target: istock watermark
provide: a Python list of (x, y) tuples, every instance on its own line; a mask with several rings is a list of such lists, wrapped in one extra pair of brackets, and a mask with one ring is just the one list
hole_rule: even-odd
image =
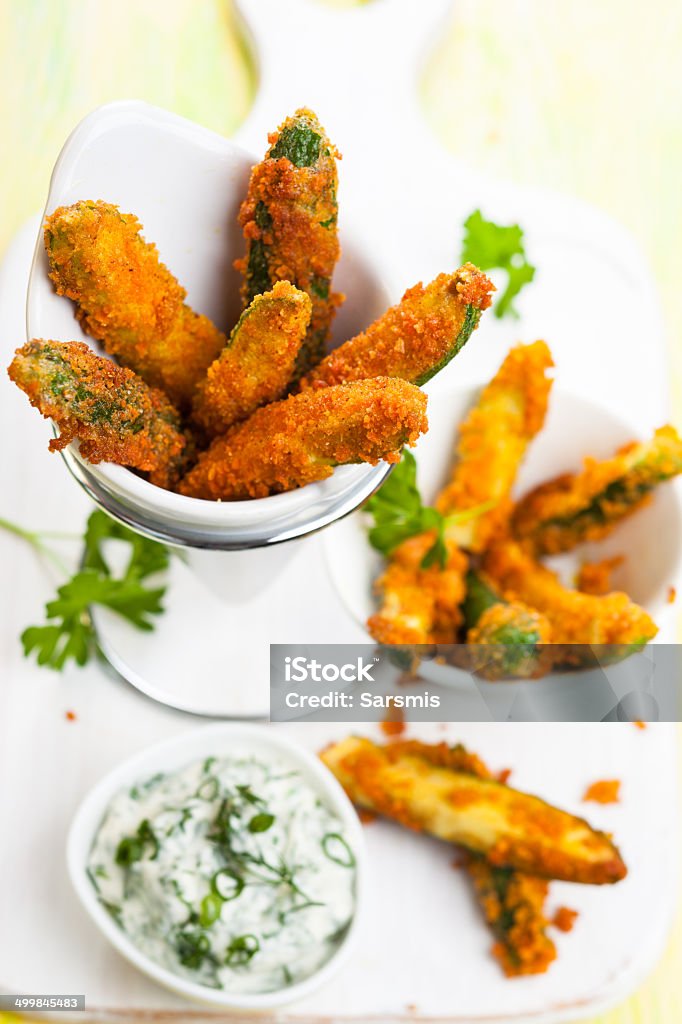
[(682, 721), (682, 649), (680, 645), (612, 646), (454, 645), (402, 648), (390, 648), (367, 645), (270, 645), (270, 716), (273, 721), (321, 721), (378, 722), (397, 717), (405, 721), (605, 721)]
[(301, 683), (309, 681), (318, 682), (376, 682), (371, 672), (381, 660), (379, 656), (373, 656), (370, 662), (365, 663), (361, 656), (352, 661), (338, 665), (330, 661), (323, 662), (301, 656), (285, 656), (284, 661), (285, 682)]

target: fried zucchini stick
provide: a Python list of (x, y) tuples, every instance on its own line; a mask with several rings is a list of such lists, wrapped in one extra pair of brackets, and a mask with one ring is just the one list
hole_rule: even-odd
[(287, 390), (311, 315), (311, 303), (307, 295), (287, 282), (277, 282), (272, 290), (256, 297), (241, 316), (220, 356), (209, 368), (206, 376), (199, 384), (193, 400), (193, 419), (211, 438), (223, 434), (235, 423), (246, 418), (259, 407), (281, 398)]
[(331, 278), (340, 253), (337, 228), (337, 154), (314, 113), (307, 109), (300, 109), (269, 137), (270, 147), (263, 161), (253, 168), (246, 199), (242, 205), (239, 218), (246, 242), (246, 256), (234, 264), (243, 274), (242, 300), (245, 309), (256, 296), (271, 289), (276, 281), (286, 280), (307, 293), (312, 301), (312, 318), (297, 361), (295, 380), (318, 363), (323, 356), (335, 311), (343, 297), (331, 291)]
[(228, 340), (207, 318), (196, 313), (185, 303), (186, 292), (160, 260), (156, 247), (141, 237), (141, 224), (134, 215), (121, 213), (116, 206), (98, 201), (57, 208), (45, 221), (44, 239), (50, 266), (50, 277), (58, 293), (76, 302), (76, 316), (84, 330), (102, 343), (104, 349), (121, 363), (138, 373), (149, 385), (162, 388), (177, 406), (187, 408), (195, 388)]
[(427, 286), (417, 284), (406, 292), (399, 304), (391, 308), (363, 332), (330, 353), (301, 383), (302, 388), (329, 386), (354, 380), (380, 376), (398, 377), (417, 385), (423, 385), (444, 367), (462, 348), (478, 324), (482, 311), (490, 305), (493, 285), (484, 274), (471, 264), (466, 264), (453, 274), (441, 274)]
[(364, 738), (350, 737), (326, 749), (321, 756), (354, 803), (410, 827), (484, 855), (493, 867), (512, 868), (543, 877), (590, 884), (616, 883), (626, 875), (626, 868), (618, 851), (608, 836), (591, 828), (587, 822), (502, 783), (451, 767), (451, 753), (445, 744), (433, 746), (407, 741), (396, 741), (383, 748)]
[(544, 908), (548, 892), (548, 881), (536, 876), (511, 869), (494, 867), (483, 857), (469, 853), (465, 867), (472, 881), (476, 896), (486, 921), (496, 939), (492, 952), (508, 978), (544, 973), (557, 956), (556, 946), (545, 931), (549, 923), (545, 915)]
[(508, 677), (521, 678), (538, 677), (549, 667), (548, 656), (545, 646), (551, 642), (551, 628), (546, 616), (518, 601), (507, 602), (482, 573), (470, 570), (466, 578), (466, 596), (463, 607), (464, 622), (467, 628), (466, 643), (467, 667), (490, 681)]
[(534, 489), (517, 504), (512, 517), (512, 526), (515, 536), (525, 542), (536, 554), (550, 554), (569, 550), (579, 543), (598, 540), (608, 535), (618, 523), (645, 504), (656, 486), (682, 472), (682, 440), (671, 425), (660, 427), (649, 442), (628, 445), (610, 459), (602, 461), (586, 458), (583, 472), (576, 474), (565, 474)]
[(387, 645), (449, 643), (456, 643), (457, 631), (462, 619), (460, 607), (465, 595), (464, 578), (468, 562), (465, 555), (454, 546), (448, 546), (446, 566), (442, 568), (438, 563), (423, 569), (422, 561), (436, 539), (433, 533), (427, 532), (408, 539), (398, 546), (391, 555), (386, 569), (375, 585), (382, 601), (380, 610), (368, 619), (367, 628), (373, 638), (379, 643)]
[(448, 530), (452, 540), (471, 551), (480, 553), (506, 522), (511, 510), (510, 494), (520, 465), (529, 443), (543, 426), (552, 381), (546, 374), (553, 365), (550, 351), (543, 341), (527, 345), (519, 345), (511, 349), (495, 376), (483, 390), (478, 401), (459, 428), (455, 463), (450, 481), (437, 498), (436, 507), (445, 516), (482, 505), (493, 503), (489, 510), (463, 523), (455, 524)]
[(412, 444), (427, 427), (425, 395), (418, 389), (400, 380), (375, 379), (297, 395), (257, 410), (249, 419), (231, 429), (225, 437), (217, 439), (180, 484), (181, 493), (195, 497), (219, 500), (237, 500), (262, 497), (328, 478), (336, 465), (362, 462), (397, 461), (403, 444)]
[[(379, 611), (369, 618), (367, 628), (377, 642), (385, 644), (455, 644), (462, 616), (458, 606), (464, 597), (467, 562), (460, 547), (480, 550), (492, 533), (500, 528), (510, 509), (509, 493), (529, 439), (542, 427), (551, 383), (545, 373), (553, 364), (545, 342), (513, 348), (460, 429), (456, 464), (451, 479), (436, 500), (437, 509), (446, 515), (492, 503), (493, 507), (468, 521), (447, 523), (444, 537), (449, 560), (443, 570), (438, 564), (423, 569), (421, 561), (435, 539), (431, 533), (407, 540), (392, 553), (385, 571), (375, 584), (382, 603)], [(506, 636), (510, 639), (490, 639), (488, 643), (517, 645), (502, 662), (507, 661), (525, 675), (520, 636), (513, 626), (518, 612), (498, 611), (487, 613), (486, 631), (478, 634), (477, 644), (486, 643), (486, 636)], [(546, 621), (523, 608), (523, 628), (537, 638), (532, 644), (546, 641)], [(481, 652), (487, 665), (491, 652)]]
[(542, 613), (550, 622), (552, 643), (558, 645), (640, 645), (654, 637), (658, 628), (646, 612), (631, 601), (625, 593), (615, 592), (602, 596), (594, 596), (564, 587), (554, 572), (538, 563), (514, 540), (504, 540), (492, 545), (483, 558), (483, 568), (508, 600), (518, 600)]
[(50, 441), (50, 451), (61, 450), (77, 438), (81, 455), (93, 463), (110, 462), (147, 472), (151, 482), (162, 487), (170, 487), (179, 477), (188, 453), (188, 442), (181, 430), (178, 414), (161, 391), (150, 388), (130, 370), (118, 366), (108, 359), (98, 356), (84, 343), (34, 340), (18, 349), (8, 371), (10, 377), (45, 417), (54, 420), (60, 430), (60, 436)]

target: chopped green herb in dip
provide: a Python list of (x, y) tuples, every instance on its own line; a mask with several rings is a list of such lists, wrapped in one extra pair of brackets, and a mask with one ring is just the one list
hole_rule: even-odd
[(324, 804), (298, 771), (281, 761), (266, 762), (253, 758), (208, 758), (166, 775), (157, 775), (115, 796), (94, 840), (87, 871), (101, 903), (140, 951), (176, 974), (203, 985), (243, 993), (261, 993), (283, 988), (311, 975), (330, 958), (350, 924), (355, 908), (355, 855), (343, 833), (343, 824)]

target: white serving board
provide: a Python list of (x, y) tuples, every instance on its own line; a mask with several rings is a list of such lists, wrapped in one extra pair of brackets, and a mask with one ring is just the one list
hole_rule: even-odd
[[(486, 180), (444, 153), (419, 119), (413, 82), (426, 48), (450, 4), (445, 0), (377, 0), (367, 8), (334, 13), (305, 0), (241, 0), (258, 58), (262, 90), (238, 141), (260, 151), (266, 133), (296, 105), (314, 105), (345, 153), (341, 199), (346, 220), (360, 222), (384, 268), (393, 293), (456, 263), (461, 221), (477, 205), (496, 220), (520, 220), (539, 273), (520, 303), (522, 319), (513, 325), (488, 319), (450, 369), (464, 385), (490, 376), (511, 342), (543, 336), (551, 343), (563, 386), (601, 402), (645, 433), (665, 420), (668, 408), (665, 350), (653, 283), (629, 236), (604, 216), (577, 201)], [(576, 811), (586, 782), (615, 775), (623, 780), (623, 805), (588, 809), (594, 824), (615, 832), (632, 872), (626, 882), (608, 891), (553, 885), (553, 899), (582, 911), (574, 933), (559, 937), (560, 960), (545, 977), (507, 982), (486, 953), (491, 942), (462, 879), (452, 870), (450, 851), (382, 823), (367, 827), (373, 878), (362, 939), (352, 963), (327, 989), (281, 1015), (281, 1019), (439, 1018), (462, 1022), (574, 1020), (597, 1013), (632, 992), (661, 953), (672, 914), (678, 867), (675, 727), (520, 725), (468, 725), (436, 735), (469, 742), (496, 767), (514, 767), (514, 781)], [(23, 660), (17, 638), (23, 626), (38, 620), (56, 581), (19, 541), (0, 532), (0, 835), (0, 986), (10, 990), (85, 991), (90, 1010), (176, 1011), (177, 1019), (190, 1021), (191, 1009), (143, 978), (113, 952), (87, 921), (67, 883), (63, 847), (71, 815), (88, 787), (120, 759), (166, 736), (197, 725), (194, 719), (158, 706), (96, 667), (52, 675)], [(90, 506), (57, 457), (46, 452), (50, 431), (3, 376), (0, 382), (0, 513), (29, 527), (79, 532)], [(320, 548), (312, 543), (307, 563), (292, 577), (288, 600), (299, 607), (304, 642), (358, 642), (364, 635), (342, 609), (325, 574)], [(37, 218), (16, 237), (0, 273), (0, 352), (4, 364), (24, 338), (23, 304)], [(346, 731), (344, 726), (282, 726), (313, 750)], [(265, 625), (258, 622), (245, 642), (263, 646), (270, 638)]]

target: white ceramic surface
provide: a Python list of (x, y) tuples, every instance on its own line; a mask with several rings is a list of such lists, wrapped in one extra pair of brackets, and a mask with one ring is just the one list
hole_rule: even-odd
[[(366, 871), (364, 835), (354, 808), (333, 776), (315, 756), (279, 732), (263, 727), (238, 724), (222, 724), (198, 728), (145, 750), (114, 768), (89, 791), (75, 815), (67, 841), (67, 861), (70, 878), (79, 899), (93, 922), (115, 949), (150, 978), (182, 996), (197, 1002), (226, 1009), (251, 1011), (272, 1009), (307, 997), (332, 977), (346, 961), (356, 940), (362, 908), (364, 876)], [(284, 989), (260, 994), (232, 993), (199, 985), (175, 974), (143, 954), (115, 922), (99, 901), (86, 870), (94, 838), (111, 801), (120, 791), (157, 773), (177, 770), (193, 761), (208, 757), (235, 756), (276, 757), (298, 771), (342, 824), (356, 857), (356, 910), (348, 931), (328, 961), (312, 975)]]

